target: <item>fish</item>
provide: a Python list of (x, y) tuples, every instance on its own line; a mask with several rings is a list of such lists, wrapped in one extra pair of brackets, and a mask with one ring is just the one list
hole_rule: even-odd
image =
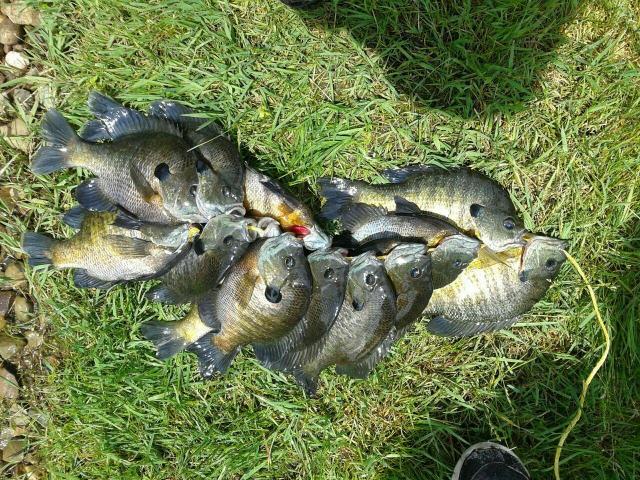
[(445, 238), (437, 247), (430, 251), (432, 262), (432, 281), (434, 290), (443, 288), (453, 282), (477, 257), (482, 246), (480, 241), (462, 234)]
[(65, 217), (65, 221), (80, 230), (71, 238), (59, 240), (34, 232), (26, 232), (22, 239), (22, 249), (29, 257), (30, 266), (51, 265), (58, 269), (74, 268), (74, 285), (83, 288), (96, 288), (107, 289), (117, 284), (135, 280), (145, 280), (155, 278), (164, 274), (190, 250), (192, 239), (199, 230), (188, 224), (168, 225), (146, 224), (129, 216), (123, 212), (90, 212), (81, 207), (75, 207)]
[(394, 239), (409, 242), (420, 242), (431, 247), (435, 246), (446, 237), (460, 233), (455, 227), (443, 220), (430, 215), (407, 213), (402, 204), (403, 200), (397, 198), (396, 212), (390, 213), (386, 208), (362, 203), (356, 203), (349, 206), (338, 217), (342, 226), (342, 233), (334, 239), (334, 244), (344, 246), (352, 249), (367, 243), (388, 239)]
[(244, 167), (238, 148), (223, 132), (219, 126), (203, 118), (196, 117), (191, 109), (177, 102), (166, 100), (151, 103), (148, 114), (172, 121), (182, 128), (186, 139), (206, 162), (198, 164), (198, 188), (196, 194), (196, 200), (199, 211), (205, 218), (210, 219), (218, 215), (226, 213), (237, 212), (244, 216), (243, 200), (244, 196)]
[(444, 287), (435, 290), (424, 314), (430, 317), (427, 329), (432, 333), (443, 336), (461, 337), (508, 328), (514, 324), (543, 297), (566, 259), (564, 251), (567, 242), (549, 237), (537, 235), (531, 237), (523, 247), (515, 247), (500, 254), (503, 261), (498, 261), (492, 256), (479, 255), (453, 282)]
[(526, 231), (506, 190), (497, 183), (483, 174), (467, 168), (461, 168), (454, 170), (446, 170), (429, 166), (412, 166), (399, 169), (387, 170), (383, 174), (390, 183), (375, 185), (362, 181), (354, 181), (338, 178), (322, 178), (318, 180), (321, 190), (321, 195), (325, 200), (319, 217), (329, 220), (337, 219), (345, 208), (354, 203), (362, 203), (383, 207), (389, 210), (395, 209), (396, 196), (415, 205), (418, 209), (438, 216), (452, 223), (466, 234), (477, 237), (490, 248), (496, 251), (501, 251), (524, 244), (523, 237)]
[(314, 396), (317, 391), (319, 374), (325, 369), (333, 365), (338, 369), (348, 369), (350, 365), (365, 361), (381, 341), (385, 339), (393, 327), (397, 312), (395, 296), (391, 282), (386, 273), (382, 262), (376, 258), (373, 252), (367, 252), (353, 259), (349, 270), (345, 298), (337, 317), (328, 332), (315, 343), (301, 351), (295, 351), (284, 356), (279, 363), (285, 371), (292, 373), (297, 382), (301, 385), (307, 395)]
[(245, 171), (244, 204), (247, 214), (253, 217), (270, 217), (276, 219), (284, 230), (302, 236), (305, 247), (310, 250), (316, 250), (330, 247), (331, 239), (316, 222), (310, 209), (288, 193), (275, 181), (267, 176), (260, 173), (246, 165)]
[(144, 323), (141, 327), (141, 332), (144, 337), (153, 343), (156, 350), (156, 357), (162, 360), (166, 360), (184, 350), (205, 335), (212, 331), (212, 328), (205, 324), (200, 317), (197, 304), (192, 304), (191, 308), (184, 318), (178, 321), (151, 321)]
[(301, 241), (292, 234), (286, 233), (276, 237), (258, 240), (251, 244), (241, 259), (231, 267), (220, 286), (207, 294), (198, 302), (199, 316), (213, 330), (191, 345), (187, 349), (198, 356), (201, 376), (210, 379), (216, 372), (225, 373), (242, 346), (257, 343), (266, 344), (277, 341), (292, 330), (306, 313), (309, 304), (312, 288), (311, 274)]
[(218, 285), (230, 267), (244, 254), (250, 243), (256, 239), (257, 235), (255, 220), (228, 214), (223, 214), (215, 217), (207, 223), (200, 234), (193, 242), (193, 247), (187, 255), (165, 274), (158, 279), (163, 283), (147, 292), (146, 297), (151, 300), (169, 304), (180, 304), (198, 301), (199, 297)]
[(97, 176), (78, 185), (75, 191), (76, 199), (88, 209), (99, 211), (111, 210), (118, 206), (145, 222), (172, 224), (207, 221), (199, 212), (196, 201), (198, 182), (196, 167), (198, 158), (183, 138), (179, 127), (171, 122), (154, 117), (149, 117), (131, 109), (127, 109), (105, 96), (92, 92), (89, 98), (89, 108), (99, 118), (86, 125), (80, 137), (57, 110), (50, 110), (45, 114), (42, 126), (43, 136), (47, 144), (39, 149), (31, 163), (31, 170), (37, 174), (46, 174), (57, 170), (78, 167), (85, 168)]
[(328, 250), (319, 250), (312, 253), (307, 257), (311, 273), (313, 285), (309, 307), (304, 317), (289, 334), (285, 335), (282, 339), (269, 345), (253, 345), (256, 356), (266, 368), (282, 369), (278, 366), (279, 360), (286, 354), (290, 354), (294, 351), (300, 351), (313, 344), (318, 340), (331, 328), (343, 303), (346, 290), (349, 261), (338, 248)]

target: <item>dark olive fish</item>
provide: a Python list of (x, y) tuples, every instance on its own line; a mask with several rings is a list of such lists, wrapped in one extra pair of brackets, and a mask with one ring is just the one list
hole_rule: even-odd
[(304, 317), (290, 333), (277, 342), (266, 345), (253, 345), (256, 356), (266, 367), (278, 368), (278, 361), (286, 354), (291, 355), (293, 351), (300, 351), (317, 342), (331, 327), (343, 303), (346, 289), (349, 262), (338, 249), (315, 251), (307, 257), (309, 264), (313, 282), (313, 288), (308, 309)]
[(338, 178), (330, 179), (320, 179), (321, 194), (326, 200), (321, 215), (330, 220), (337, 218), (344, 207), (354, 203), (362, 203), (379, 206), (391, 210), (395, 208), (395, 198), (400, 197), (416, 205), (420, 210), (434, 214), (450, 221), (456, 226), (467, 233), (475, 236), (497, 252), (511, 247), (524, 244), (521, 238), (525, 231), (508, 193), (496, 182), (478, 172), (465, 168), (449, 171), (432, 167), (414, 166), (395, 170), (388, 170), (384, 174), (391, 183), (379, 185), (372, 185), (362, 181), (352, 181)]
[(312, 288), (311, 276), (302, 243), (289, 233), (280, 236), (254, 242), (240, 260), (232, 266), (220, 286), (203, 297), (199, 304), (200, 318), (214, 330), (190, 346), (189, 350), (197, 354), (200, 360), (201, 375), (205, 378), (211, 377), (216, 371), (224, 373), (235, 356), (243, 345), (274, 342), (290, 332), (306, 313)]
[(75, 208), (65, 218), (66, 222), (80, 229), (78, 233), (69, 239), (58, 240), (33, 232), (25, 232), (22, 241), (22, 248), (30, 258), (29, 263), (33, 266), (50, 264), (59, 269), (74, 268), (74, 281), (77, 286), (89, 288), (108, 288), (116, 284), (134, 280), (142, 280), (155, 278), (163, 274), (175, 264), (190, 249), (190, 241), (197, 230), (184, 223), (176, 226), (152, 224), (145, 224), (125, 215), (121, 212), (88, 212), (83, 209)]
[(436, 248), (431, 251), (432, 267), (432, 277), (433, 289), (439, 289), (453, 282), (478, 256), (481, 246), (478, 240), (459, 234), (444, 239)]
[(291, 232), (302, 237), (306, 248), (313, 250), (328, 248), (331, 243), (330, 237), (323, 231), (316, 222), (311, 211), (301, 202), (284, 191), (280, 185), (272, 179), (249, 167), (245, 168), (244, 205), (248, 215), (255, 217), (270, 217), (276, 219), (285, 231)]
[(388, 212), (386, 208), (361, 203), (357, 203), (346, 207), (338, 216), (344, 232), (335, 239), (335, 244), (351, 248), (355, 248), (361, 245), (382, 240), (401, 240), (407, 242), (420, 242), (432, 247), (438, 244), (446, 237), (459, 234), (458, 230), (446, 221), (429, 215), (404, 213), (408, 211), (403, 207), (401, 198), (396, 200), (399, 207), (392, 213)]
[(517, 247), (500, 254), (502, 261), (498, 261), (494, 258), (481, 255), (464, 270), (455, 281), (444, 287), (434, 291), (432, 298), (424, 313), (432, 318), (428, 325), (429, 332), (445, 336), (466, 336), (508, 328), (519, 320), (520, 316), (532, 308), (544, 295), (566, 259), (564, 254), (565, 242), (549, 237), (533, 236), (524, 247)]
[(234, 211), (243, 212), (243, 196), (244, 168), (238, 149), (216, 124), (202, 118), (197, 118), (191, 109), (177, 102), (165, 100), (152, 103), (149, 109), (149, 114), (170, 120), (182, 127), (185, 137), (193, 148), (202, 156), (205, 162), (197, 165), (198, 177), (198, 186), (196, 194), (196, 201), (199, 209), (205, 218), (212, 218), (218, 215)]
[(314, 395), (317, 389), (318, 377), (321, 371), (332, 365), (340, 368), (366, 360), (381, 341), (386, 338), (393, 327), (397, 312), (396, 301), (391, 282), (386, 274), (383, 263), (371, 253), (365, 253), (354, 259), (349, 270), (346, 295), (338, 316), (329, 330), (320, 340), (301, 351), (296, 351), (284, 356), (279, 363), (286, 370), (291, 372), (309, 395)]
[(108, 98), (94, 92), (89, 99), (90, 108), (100, 119), (88, 124), (83, 131), (84, 139), (79, 137), (62, 116), (56, 110), (50, 110), (45, 116), (42, 127), (44, 139), (50, 145), (41, 147), (32, 161), (31, 168), (34, 173), (43, 174), (66, 168), (83, 167), (98, 176), (81, 184), (75, 192), (79, 202), (90, 210), (110, 210), (117, 204), (143, 221), (168, 224), (204, 221), (197, 208), (195, 196), (197, 188), (196, 154), (190, 151), (177, 126), (167, 121), (153, 117), (148, 117), (134, 110), (127, 109)]
[(252, 219), (225, 214), (216, 217), (209, 221), (195, 241), (192, 250), (170, 270), (160, 278), (162, 285), (154, 288), (147, 293), (147, 298), (164, 303), (175, 304), (187, 303), (196, 301), (200, 296), (218, 285), (230, 266), (242, 256), (252, 241), (256, 239), (257, 233), (254, 229), (256, 222)]

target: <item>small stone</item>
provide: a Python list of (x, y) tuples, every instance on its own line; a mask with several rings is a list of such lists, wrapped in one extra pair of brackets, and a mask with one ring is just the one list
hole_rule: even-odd
[(30, 63), (28, 58), (21, 52), (13, 51), (9, 51), (5, 57), (5, 64), (10, 67), (22, 71), (27, 69)]
[(28, 152), (30, 147), (29, 130), (25, 122), (21, 118), (17, 118), (7, 125), (0, 125), (0, 136), (4, 136), (8, 144), (13, 147), (24, 152)]
[(14, 104), (22, 108), (22, 110), (26, 111), (30, 111), (35, 101), (34, 94), (28, 90), (20, 88), (15, 88), (12, 94)]
[(0, 402), (4, 399), (12, 403), (18, 398), (19, 394), (19, 389), (17, 381), (14, 375), (9, 372), (4, 368), (0, 368)]
[(32, 304), (26, 298), (21, 296), (17, 296), (14, 301), (13, 312), (14, 310), (14, 316), (16, 321), (22, 323), (29, 321), (31, 316), (32, 308)]
[(26, 2), (22, 1), (13, 1), (15, 2), (3, 4), (0, 10), (5, 15), (10, 18), (13, 23), (20, 25), (27, 25), (36, 26), (40, 25), (40, 13), (32, 7), (28, 6)]
[(25, 347), (26, 343), (23, 339), (14, 337), (4, 334), (0, 334), (0, 358), (5, 360), (9, 360), (15, 357), (20, 354)]
[(49, 84), (42, 84), (36, 91), (36, 97), (39, 103), (47, 110), (55, 108), (56, 104), (55, 95), (55, 91), (53, 87)]
[(7, 186), (2, 186), (0, 189), (0, 201), (9, 212), (13, 211), (16, 205), (15, 194), (15, 189), (11, 187)]
[(24, 439), (11, 439), (3, 451), (2, 460), (8, 463), (18, 463), (22, 461), (26, 452), (27, 445), (27, 441)]
[(28, 414), (27, 410), (17, 404), (13, 404), (9, 409), (10, 415), (9, 422), (10, 426), (16, 429), (20, 427), (24, 427), (28, 426), (31, 422), (31, 418)]
[(17, 281), (25, 280), (24, 267), (24, 263), (13, 260), (8, 263), (6, 267), (3, 275), (11, 280)]
[(5, 18), (0, 24), (0, 43), (8, 46), (12, 46), (18, 44), (20, 40), (21, 32), (21, 27), (13, 23), (9, 18)]
[(35, 331), (28, 331), (23, 334), (27, 341), (27, 350), (34, 350), (38, 348), (42, 345), (44, 340), (42, 335)]
[(0, 315), (6, 316), (10, 310), (14, 302), (15, 296), (15, 292), (9, 290), (4, 291), (0, 291)]

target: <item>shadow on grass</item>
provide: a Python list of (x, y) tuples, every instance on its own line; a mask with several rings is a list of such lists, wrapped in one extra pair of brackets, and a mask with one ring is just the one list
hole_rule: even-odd
[(347, 29), (356, 41), (365, 48), (374, 50), (386, 70), (387, 81), (399, 92), (407, 95), (423, 105), (466, 117), (479, 113), (507, 112), (521, 109), (525, 103), (533, 98), (539, 76), (556, 56), (555, 50), (563, 40), (562, 28), (576, 16), (578, 5), (577, 0), (355, 0), (346, 1), (320, 2), (317, 8), (301, 11), (300, 15), (311, 25), (332, 30)]

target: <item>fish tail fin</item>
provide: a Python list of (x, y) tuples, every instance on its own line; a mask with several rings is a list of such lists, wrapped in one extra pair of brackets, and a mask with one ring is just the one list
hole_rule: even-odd
[(91, 91), (89, 94), (87, 104), (91, 113), (99, 117), (102, 115), (105, 115), (115, 110), (118, 110), (124, 108), (121, 104), (109, 97), (96, 91)]
[(81, 205), (76, 205), (63, 214), (62, 219), (63, 223), (75, 229), (80, 229), (88, 211)]
[(333, 220), (337, 218), (344, 207), (357, 201), (356, 194), (357, 196), (356, 182), (340, 178), (329, 178), (324, 177), (317, 179), (320, 186), (320, 195), (326, 200), (321, 209), (320, 217), (326, 220)]
[(310, 375), (306, 373), (301, 369), (295, 369), (292, 373), (296, 381), (303, 389), (306, 395), (310, 397), (315, 397), (317, 393), (318, 385), (318, 375)]
[(47, 265), (52, 264), (51, 249), (55, 242), (55, 240), (47, 236), (34, 232), (24, 232), (22, 239), (22, 249), (29, 257), (29, 266)]
[(350, 231), (354, 231), (362, 225), (379, 217), (387, 214), (389, 212), (383, 207), (375, 206), (361, 203), (357, 203), (352, 205), (338, 216), (344, 230)]
[(80, 166), (73, 163), (72, 159), (76, 144), (80, 142), (80, 138), (62, 115), (57, 110), (53, 109), (48, 111), (45, 115), (42, 126), (42, 134), (43, 138), (49, 145), (41, 147), (32, 160), (31, 165), (32, 172), (36, 174), (45, 174), (64, 169), (76, 166)]
[(157, 358), (164, 360), (169, 358), (184, 350), (188, 346), (188, 342), (180, 335), (179, 328), (180, 322), (149, 321), (141, 326), (141, 332), (144, 337), (153, 343), (156, 349), (156, 354)]
[(160, 303), (174, 305), (180, 304), (185, 302), (185, 299), (180, 298), (176, 293), (164, 285), (160, 285), (153, 288), (147, 292), (145, 296), (148, 300)]
[(202, 337), (187, 348), (188, 351), (195, 353), (199, 360), (199, 367), (201, 376), (205, 379), (209, 379), (213, 377), (216, 372), (223, 374), (227, 371), (231, 363), (238, 353), (240, 348), (235, 348), (231, 353), (227, 353), (219, 349), (214, 343), (215, 334), (211, 332)]

